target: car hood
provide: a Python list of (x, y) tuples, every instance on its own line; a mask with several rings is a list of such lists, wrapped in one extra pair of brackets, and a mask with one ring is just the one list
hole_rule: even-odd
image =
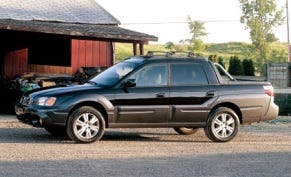
[(68, 94), (77, 92), (81, 92), (91, 90), (101, 89), (103, 87), (91, 84), (84, 84), (82, 85), (76, 85), (68, 86), (52, 87), (37, 89), (26, 93), (24, 94), (30, 97), (43, 96), (57, 96), (61, 94)]

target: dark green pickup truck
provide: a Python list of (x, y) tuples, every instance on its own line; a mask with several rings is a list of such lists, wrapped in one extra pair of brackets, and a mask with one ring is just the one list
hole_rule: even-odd
[[(17, 117), (21, 122), (38, 127), (42, 127), (53, 134), (66, 133), (74, 142), (89, 143), (101, 139), (106, 128), (149, 128), (158, 127), (162, 128), (169, 127), (181, 134), (194, 134), (198, 128), (203, 128), (208, 138), (216, 142), (224, 142), (229, 141), (235, 137), (239, 129), (240, 124), (247, 124), (276, 118), (278, 114), (278, 106), (274, 104), (273, 86), (268, 82), (242, 82), (234, 80), (229, 74), (221, 69), (216, 68), (220, 66), (205, 59), (191, 55), (185, 56), (177, 56), (172, 52), (160, 56), (152, 52), (147, 55), (131, 57), (111, 67), (82, 85), (62, 87), (28, 92), (24, 94), (20, 102), (15, 107)], [(221, 71), (225, 76), (220, 76)]]

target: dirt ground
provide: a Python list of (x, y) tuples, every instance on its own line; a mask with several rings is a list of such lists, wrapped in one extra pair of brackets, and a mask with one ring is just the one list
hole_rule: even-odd
[(182, 135), (178, 135), (171, 129), (108, 129), (101, 141), (90, 144), (76, 144), (65, 137), (54, 137), (42, 129), (30, 127), (17, 122), (15, 117), (2, 115), (0, 118), (0, 177), (13, 176), (40, 176), (44, 177), (49, 176), (56, 176), (60, 177), (67, 176), (122, 176), (170, 176), (176, 177), (181, 176), (267, 176), (274, 177), (291, 176), (291, 117), (281, 117), (270, 122), (264, 122), (242, 126), (239, 133), (235, 139), (227, 143), (214, 143), (207, 139), (202, 128), (198, 133), (188, 136)]

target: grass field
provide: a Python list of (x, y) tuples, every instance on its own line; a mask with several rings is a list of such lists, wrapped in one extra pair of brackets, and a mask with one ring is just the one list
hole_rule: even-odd
[[(202, 56), (208, 58), (210, 54), (211, 55), (217, 55), (218, 57), (222, 57), (225, 63), (227, 64), (229, 60), (230, 57), (235, 55), (239, 57), (241, 59), (249, 59), (251, 55), (251, 45), (247, 43), (237, 42), (230, 42), (228, 43), (210, 44), (206, 44), (206, 49), (202, 54)], [(272, 43), (270, 49), (270, 57), (269, 62), (287, 62), (288, 52), (288, 48), (286, 43)], [(115, 61), (117, 62), (125, 58), (129, 57), (133, 55), (133, 49), (132, 44), (124, 43), (116, 43), (115, 48)], [(170, 50), (166, 49), (164, 45), (160, 44), (150, 44), (144, 46), (145, 52), (150, 51), (168, 51)], [(188, 51), (188, 45), (176, 44), (175, 47), (179, 49), (177, 50)]]

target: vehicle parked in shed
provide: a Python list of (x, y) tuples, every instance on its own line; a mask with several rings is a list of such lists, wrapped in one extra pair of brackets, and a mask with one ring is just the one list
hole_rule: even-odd
[(163, 55), (156, 55), (153, 51), (144, 56), (135, 56), (116, 64), (82, 85), (57, 88), (29, 92), (24, 94), (19, 104), (14, 107), (19, 121), (38, 127), (42, 127), (54, 134), (65, 132), (73, 141), (84, 143), (90, 143), (101, 139), (106, 128), (141, 128), (164, 127), (174, 128), (180, 134), (194, 134), (198, 128), (204, 128), (207, 137), (214, 142), (226, 142), (232, 140), (239, 130), (240, 124), (246, 124), (273, 119), (278, 116), (278, 106), (274, 104), (273, 86), (268, 82), (240, 82), (235, 80), (224, 70), (219, 68), (227, 77), (222, 78), (218, 70), (219, 65), (205, 59), (196, 57), (192, 54), (185, 56), (180, 56), (171, 51)]

